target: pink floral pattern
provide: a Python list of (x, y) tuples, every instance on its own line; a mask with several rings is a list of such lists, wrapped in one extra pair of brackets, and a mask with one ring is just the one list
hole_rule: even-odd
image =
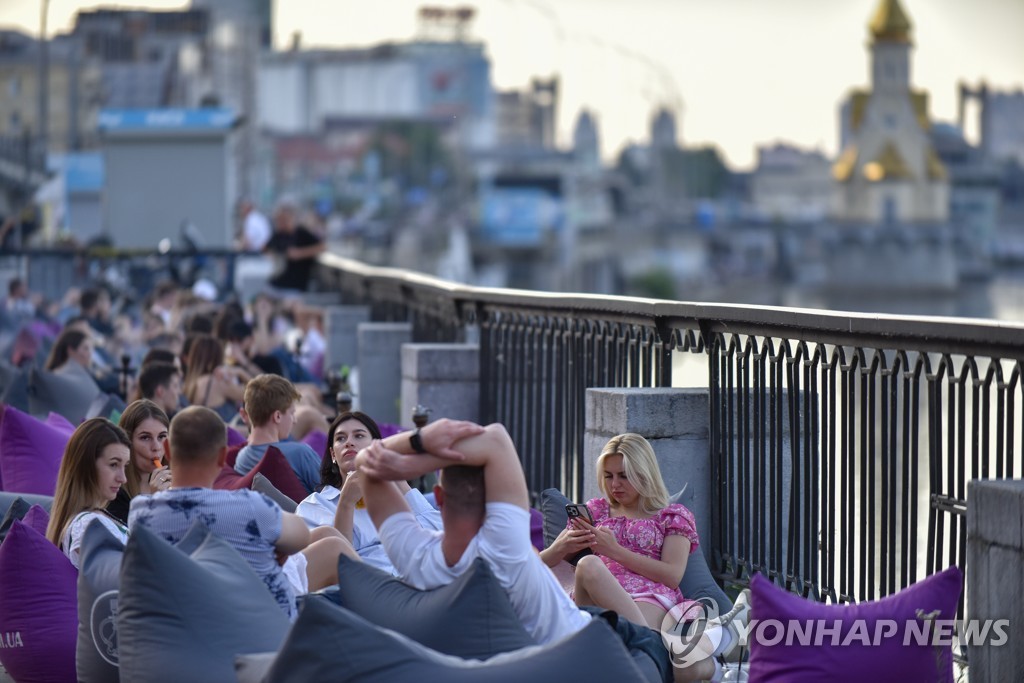
[[(656, 559), (661, 559), (662, 548), (666, 537), (672, 535), (683, 535), (690, 541), (690, 554), (700, 545), (692, 512), (680, 504), (671, 504), (652, 517), (645, 519), (635, 519), (611, 516), (609, 502), (603, 498), (596, 498), (587, 502), (597, 526), (610, 529), (614, 534), (618, 543), (628, 550)], [(633, 572), (617, 562), (601, 555), (605, 565), (634, 600), (656, 602), (667, 610), (686, 601), (678, 588), (672, 589), (658, 582)]]

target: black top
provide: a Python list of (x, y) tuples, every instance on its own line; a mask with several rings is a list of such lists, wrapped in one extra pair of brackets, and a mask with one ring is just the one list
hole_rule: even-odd
[[(307, 291), (317, 259), (316, 257), (293, 260), (286, 259), (284, 270), (279, 274), (270, 280), (270, 284), (277, 288)], [(275, 232), (266, 246), (266, 250), (287, 256), (287, 250), (291, 247), (306, 247), (322, 243), (321, 238), (304, 226), (298, 225), (292, 233)]]
[(118, 493), (116, 498), (107, 505), (106, 510), (109, 516), (127, 526), (127, 522), (131, 499), (123, 485)]

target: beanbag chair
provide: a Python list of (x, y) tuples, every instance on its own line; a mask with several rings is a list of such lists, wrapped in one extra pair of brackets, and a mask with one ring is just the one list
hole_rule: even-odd
[(0, 543), (5, 538), (14, 521), (21, 520), (29, 510), (30, 506), (22, 497), (17, 497), (9, 506), (0, 523)]
[[(712, 576), (703, 552), (703, 548), (699, 548), (689, 555), (682, 579), (679, 586), (684, 597), (693, 600), (705, 599), (714, 601), (719, 613), (725, 613), (732, 609), (733, 604)], [(544, 547), (548, 547), (566, 526), (568, 518), (565, 505), (571, 502), (557, 488), (551, 488), (541, 491), (539, 505), (543, 516), (543, 527)], [(677, 503), (686, 487), (670, 498), (669, 503)]]
[[(519, 683), (526, 681), (639, 681), (644, 678), (620, 639), (603, 619), (595, 619), (578, 633), (557, 643), (541, 646), (536, 645), (496, 656), (486, 661), (460, 658), (436, 652), (396, 632), (381, 628), (352, 613), (325, 600), (306, 600), (298, 618), (278, 656), (274, 658), (264, 680), (273, 683), (288, 681), (331, 681), (338, 683)], [(259, 674), (252, 666), (251, 674)]]
[(66, 556), (41, 533), (21, 521), (15, 521), (0, 548), (0, 637), (4, 638), (0, 652), (0, 661), (9, 674), (20, 683), (49, 683), (75, 680), (75, 647), (77, 624), (76, 570)]
[(124, 553), (124, 547), (119, 539), (113, 536), (101, 522), (93, 520), (82, 536), (80, 567), (78, 579), (78, 625), (76, 655), (76, 670), (79, 683), (115, 683), (119, 682), (117, 627), (116, 622), (121, 561)]
[(314, 452), (319, 456), (323, 455), (327, 446), (327, 434), (318, 430), (313, 430), (300, 440), (301, 442), (309, 445)]
[(240, 475), (225, 463), (220, 473), (214, 482), (213, 489), (235, 490), (252, 487), (253, 480), (257, 473), (261, 473), (282, 493), (297, 503), (302, 501), (308, 494), (302, 483), (283, 454), (278, 448), (272, 446), (267, 448), (263, 457), (251, 471), (244, 475)]
[(38, 504), (31, 504), (19, 495), (8, 508), (0, 524), (0, 544), (4, 539), (14, 522), (19, 520), (45, 536), (49, 518), (48, 512)]
[(239, 654), (272, 651), (279, 648), (289, 628), (288, 619), (262, 581), (245, 560), (227, 543), (210, 533), (190, 555), (170, 545), (142, 525), (133, 528), (122, 559), (117, 626), (121, 680), (153, 683), (220, 682), (234, 679), (234, 657)]
[(8, 492), (0, 491), (0, 515), (6, 515), (10, 508), (19, 498), (30, 505), (38, 505), (48, 512), (52, 505), (52, 497), (48, 496), (29, 494), (22, 494), (14, 492)]
[[(962, 572), (955, 566), (930, 576), (888, 597), (856, 604), (826, 604), (808, 600), (777, 587), (758, 573), (751, 582), (751, 615), (762, 627), (755, 625), (749, 634), (750, 654), (749, 681), (800, 683), (815, 681), (932, 681), (953, 682), (952, 646), (932, 645), (933, 634), (921, 615), (951, 623), (955, 620), (962, 584)], [(807, 630), (807, 636), (781, 633), (781, 625), (794, 624), (828, 624), (829, 631)], [(897, 628), (894, 633), (888, 630), (893, 624)]]
[(70, 376), (34, 368), (30, 370), (28, 384), (29, 412), (33, 415), (45, 415), (50, 412), (59, 413), (75, 424), (82, 422), (94, 401), (101, 393), (94, 380), (86, 376)]
[(4, 410), (0, 430), (0, 479), (3, 483), (4, 490), (22, 493), (30, 493), (52, 496), (54, 492), (60, 461), (71, 434), (9, 406)]
[(252, 481), (251, 489), (258, 492), (262, 493), (276, 502), (285, 512), (294, 513), (297, 508), (297, 503), (279, 490), (261, 473), (256, 473)]
[(74, 431), (76, 427), (66, 418), (58, 413), (50, 412), (44, 422), (55, 430), (67, 433), (69, 437)]
[(396, 631), (434, 650), (459, 657), (484, 659), (502, 652), (507, 652), (535, 644), (514, 612), (506, 592), (495, 577), (489, 565), (482, 559), (475, 560), (469, 569), (449, 585), (426, 591), (417, 590), (389, 574), (369, 565), (340, 555), (338, 568), (339, 582), (336, 596), (338, 604), (378, 626)]
[(0, 402), (6, 405), (15, 407), (24, 412), (29, 412), (28, 397), (28, 368), (19, 368), (4, 362), (0, 362), (0, 383), (2, 383), (3, 389), (0, 395)]
[(245, 441), (233, 445), (229, 442), (225, 461), (225, 465), (233, 468), (236, 462), (237, 456), (241, 449), (245, 447), (246, 443)]
[(246, 437), (242, 433), (230, 426), (226, 426), (227, 434), (227, 444), (229, 448), (234, 446), (245, 445), (247, 441)]

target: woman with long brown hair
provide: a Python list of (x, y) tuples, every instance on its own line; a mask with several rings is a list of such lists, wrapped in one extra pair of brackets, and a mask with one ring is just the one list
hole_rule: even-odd
[(192, 405), (205, 406), (218, 413), (225, 422), (229, 422), (236, 416), (243, 401), (245, 384), (251, 377), (241, 369), (234, 366), (225, 365), (224, 347), (221, 341), (209, 334), (200, 334), (194, 338), (190, 347), (186, 364), (187, 368), (184, 384), (184, 394)]
[(131, 444), (131, 454), (126, 469), (126, 480), (117, 497), (107, 508), (108, 512), (126, 525), (131, 499), (141, 494), (149, 494), (168, 489), (172, 483), (171, 470), (162, 464), (164, 456), (164, 442), (168, 439), (169, 419), (164, 411), (152, 401), (141, 399), (128, 404), (121, 416), (119, 425), (125, 432)]
[(92, 521), (98, 519), (113, 535), (127, 542), (127, 528), (107, 512), (106, 507), (116, 496), (126, 481), (125, 468), (129, 460), (131, 447), (128, 438), (122, 429), (105, 418), (92, 418), (82, 423), (72, 435), (67, 445), (60, 465), (47, 533), (47, 538), (65, 553), (75, 567), (79, 567), (79, 552), (82, 535)]

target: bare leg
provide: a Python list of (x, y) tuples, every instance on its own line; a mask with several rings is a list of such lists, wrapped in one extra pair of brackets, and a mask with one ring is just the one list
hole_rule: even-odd
[(703, 681), (710, 680), (715, 674), (715, 667), (712, 659), (708, 658), (686, 667), (673, 667), (673, 678), (676, 683), (688, 683), (696, 681)]
[(312, 592), (336, 584), (338, 580), (338, 558), (342, 553), (360, 562), (359, 557), (347, 540), (341, 537), (328, 534), (326, 537), (311, 543), (301, 552), (305, 555), (307, 562), (306, 571), (309, 591)]
[(581, 558), (576, 567), (575, 598), (577, 605), (592, 605), (615, 611), (622, 617), (642, 626), (647, 626), (647, 621), (637, 605), (610, 572), (599, 557), (594, 554)]
[(659, 606), (646, 602), (635, 602), (638, 608), (644, 617), (646, 625), (655, 630), (660, 630), (663, 624), (663, 620), (668, 611)]

